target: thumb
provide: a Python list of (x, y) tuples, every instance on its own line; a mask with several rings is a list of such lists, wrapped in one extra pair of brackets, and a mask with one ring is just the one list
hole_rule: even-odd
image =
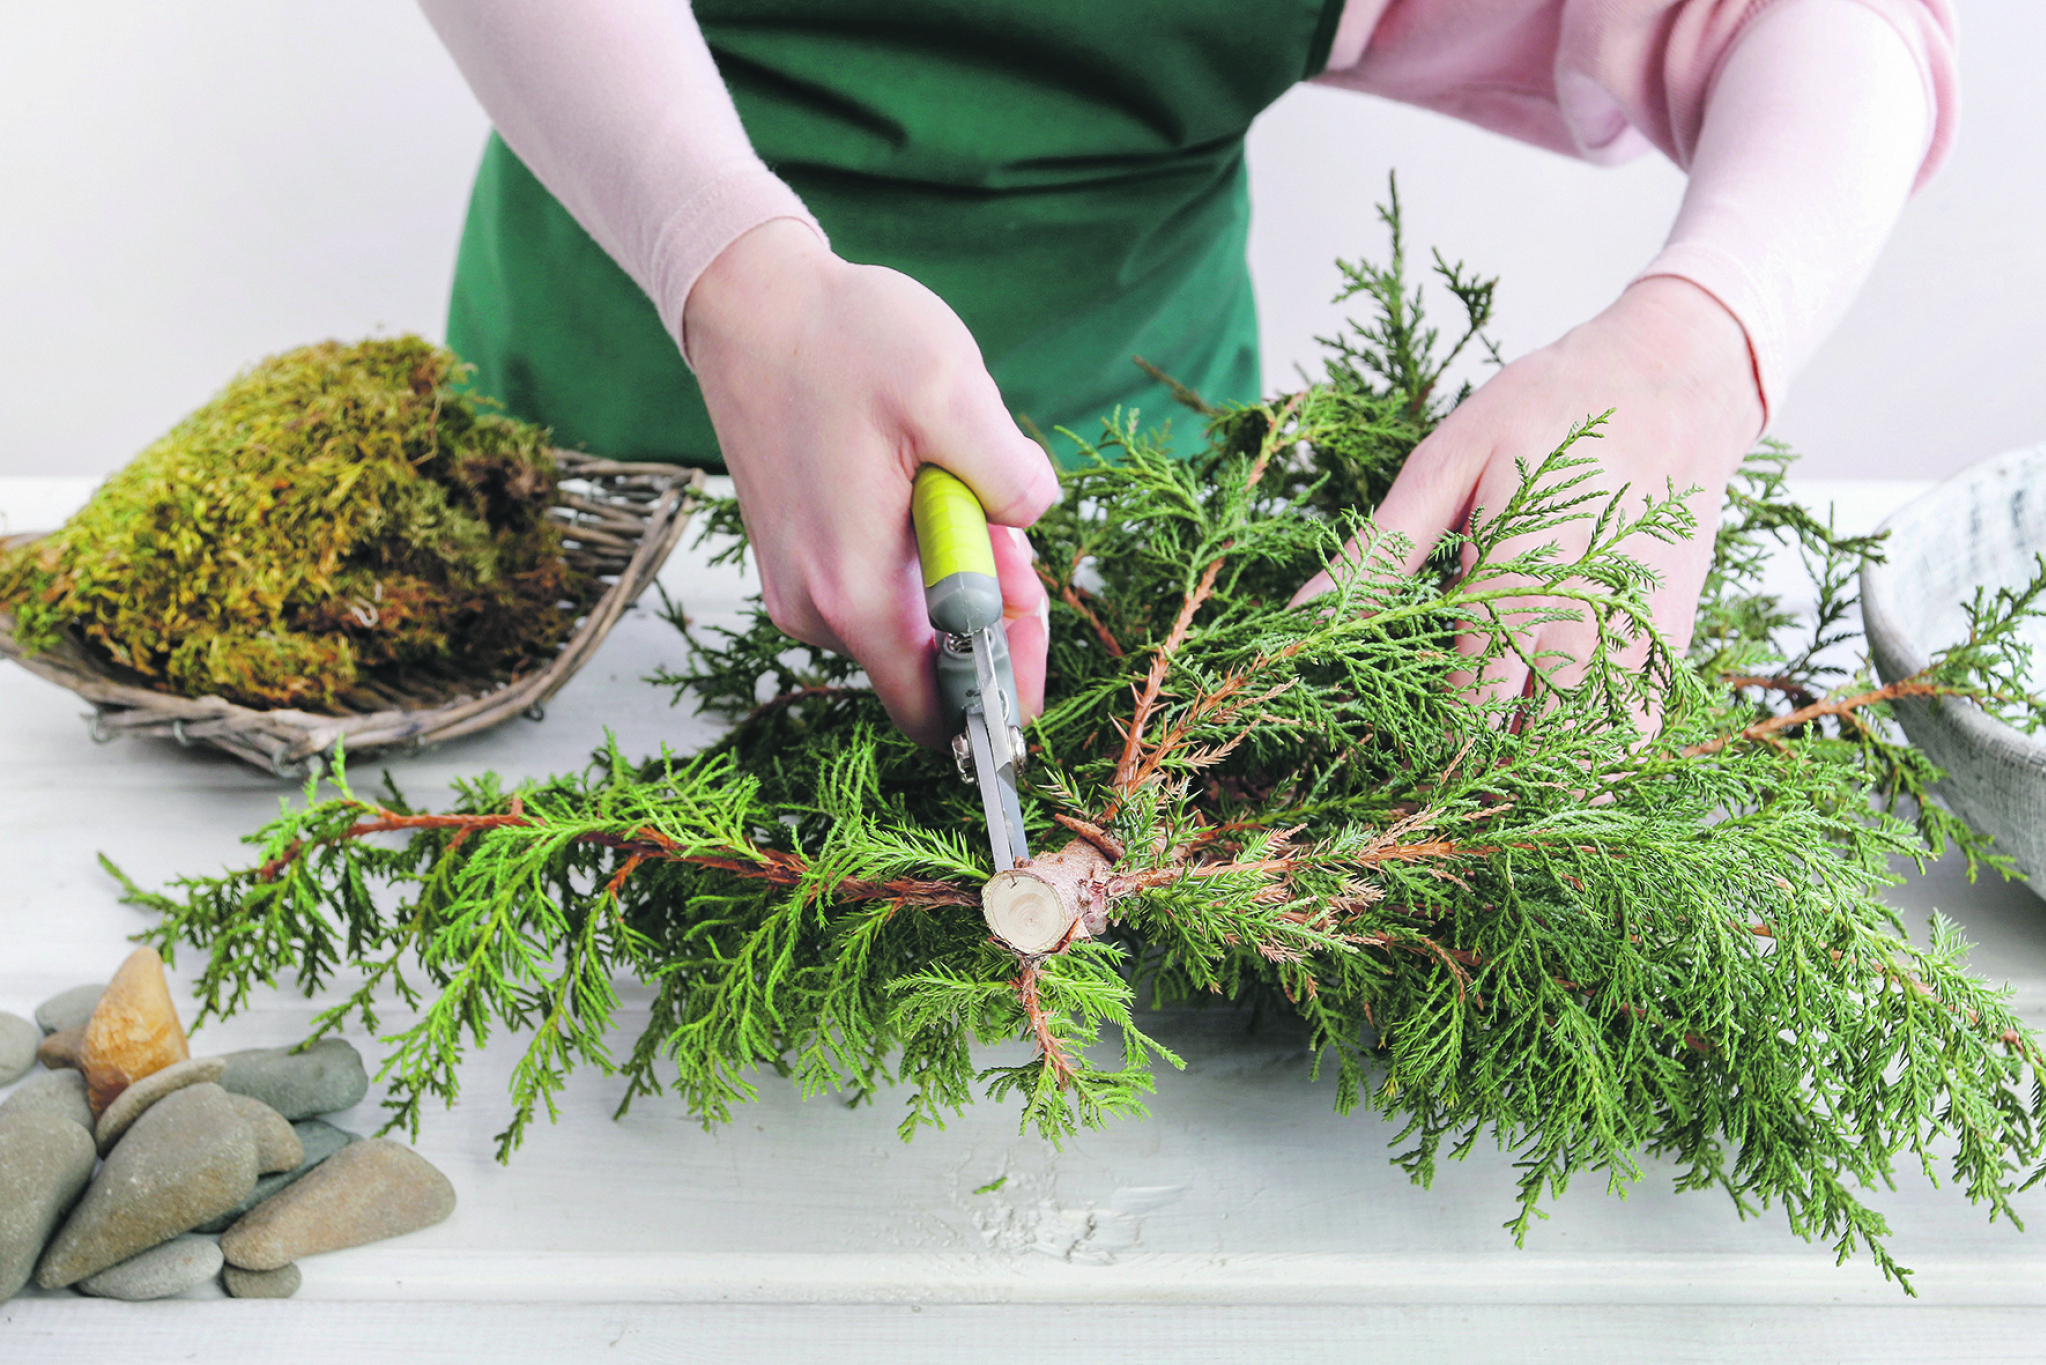
[(980, 501), (991, 523), (1027, 528), (1061, 497), (1057, 474), (1045, 450), (1021, 431), (1006, 409), (994, 381), (983, 373), (926, 425), (920, 458), (948, 470), (966, 483)]
[[(1417, 446), (1372, 517), (1369, 527), (1346, 543), (1338, 558), (1353, 563), (1366, 557), (1373, 545), (1388, 535), (1403, 535), (1410, 543), (1398, 566), (1407, 575), (1419, 570), (1444, 532), (1459, 526), (1469, 516), (1476, 475), (1483, 463), (1458, 454), (1454, 448), (1439, 444), (1430, 449), (1431, 438)], [(1287, 604), (1293, 608), (1334, 588), (1333, 570), (1324, 570), (1305, 582)]]
[(1477, 480), (1484, 467), (1484, 449), (1459, 443), (1453, 445), (1432, 437), (1417, 446), (1373, 516), (1375, 535), (1400, 534), (1411, 543), (1400, 567), (1410, 575), (1421, 567), (1445, 532), (1460, 528), (1469, 516)]

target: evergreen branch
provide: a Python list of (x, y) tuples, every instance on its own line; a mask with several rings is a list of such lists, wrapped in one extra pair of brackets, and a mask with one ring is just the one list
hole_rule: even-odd
[(1759, 721), (1736, 732), (1687, 746), (1682, 752), (1688, 758), (1709, 756), (1717, 753), (1735, 739), (1760, 740), (1822, 718), (1842, 717), (1902, 698), (1946, 696), (1979, 696), (1980, 690), (1944, 684), (1930, 680), (1922, 673), (1909, 678), (1850, 696), (1812, 701), (1791, 712)]
[(743, 726), (775, 712), (808, 700), (849, 696), (871, 692), (871, 688), (819, 685), (814, 684), (794, 687), (771, 698), (757, 706), (740, 718), (739, 725)]
[(1112, 863), (1119, 861), (1126, 855), (1122, 844), (1097, 825), (1061, 812), (1055, 812), (1052, 817), (1054, 821), (1078, 835), (1096, 848)]
[(1059, 1090), (1065, 1090), (1076, 1076), (1076, 1068), (1059, 1040), (1051, 1017), (1043, 1007), (1039, 992), (1040, 968), (1036, 961), (1027, 960), (1020, 963), (1014, 989), (1036, 1046), (1039, 1062)]
[[(625, 1101), (669, 1088), (705, 1123), (726, 1120), (771, 1070), (807, 1093), (902, 1094), (904, 1137), (981, 1098), (1016, 1103), (1022, 1124), (1051, 1140), (1142, 1110), (1156, 1067), (1178, 1061), (1137, 1025), (1137, 1000), (1165, 1010), (1221, 1000), (1298, 1019), (1339, 1110), (1374, 1109), (1400, 1120), (1392, 1159), (1419, 1182), (1484, 1138), (1513, 1153), (1520, 1179), (1507, 1227), (1519, 1237), (1574, 1175), (1595, 1170), (1619, 1193), (1663, 1158), (1676, 1189), (1721, 1189), (1743, 1211), (1780, 1203), (1791, 1228), (1904, 1279), (1870, 1195), (1913, 1159), (2003, 1218), (2027, 1180), (2046, 1177), (2040, 1045), (2002, 996), (1971, 975), (1950, 922), (1912, 943), (1883, 899), (1894, 864), (1960, 848), (1971, 868), (2009, 863), (1933, 797), (1941, 773), (1896, 731), (1894, 711), (1969, 704), (2024, 728), (2046, 713), (2029, 688), (2025, 624), (2046, 600), (2046, 575), (1968, 603), (1968, 633), (1918, 678), (1882, 687), (1833, 661), (1852, 631), (1854, 567), (1881, 548), (1788, 501), (1779, 446), (1758, 450), (1729, 494), (1689, 656), (1655, 637), (1638, 546), (1695, 532), (1683, 492), (1667, 487), (1636, 515), (1592, 482), (1596, 417), (1524, 460), (1520, 485), (1408, 574), (1408, 546), (1363, 517), (1455, 400), (1447, 365), (1486, 351), (1492, 284), (1434, 258), (1462, 319), (1439, 329), (1407, 275), (1394, 204), (1390, 263), (1344, 265), (1345, 292), (1376, 310), (1336, 341), (1322, 379), (1287, 397), (1207, 415), (1208, 449), (1182, 461), (1122, 413), (1066, 459), (1065, 496), (1032, 530), (1053, 604), (1046, 696), (1020, 801), (1031, 844), (1073, 868), (1077, 910), (1058, 952), (1023, 960), (991, 939), (977, 902), (988, 873), (983, 810), (948, 762), (896, 733), (852, 662), (788, 640), (759, 609), (738, 629), (683, 629), (690, 663), (657, 679), (731, 726), (702, 754), (630, 763), (608, 744), (586, 771), (508, 790), (488, 775), (460, 784), (441, 810), (314, 788), (251, 838), (248, 867), (126, 895), (160, 915), (151, 940), (197, 952), (202, 1018), (245, 1008), (262, 985), (320, 994), (345, 965), (362, 984), (325, 1000), (315, 1027), (382, 1030), (392, 1124), (417, 1125), (425, 1098), (453, 1099), (463, 1057), (498, 1030), (521, 1037), (502, 1157), (582, 1065), (622, 1075)], [(1809, 625), (1761, 591), (1766, 557), (1795, 547), (1820, 599)], [(1591, 627), (1574, 685), (1516, 635), (1569, 614)], [(1458, 678), (1512, 652), (1529, 662), (1532, 696), (1473, 702)], [(647, 1021), (630, 1046), (611, 1051), (620, 979), (653, 988)], [(1022, 1041), (1033, 1054), (1020, 1066), (976, 1067), (976, 1049)], [(1335, 588), (1307, 609), (1283, 605), (1326, 564)], [(415, 1012), (408, 1027), (379, 1024), (394, 997)]]
[(1120, 659), (1125, 654), (1122, 646), (1103, 624), (1098, 617), (1081, 599), (1080, 591), (1070, 577), (1062, 581), (1056, 578), (1040, 564), (1035, 570), (1047, 587), (1057, 590), (1062, 601), (1083, 618), (1112, 657)]
[[(1184, 643), (1194, 618), (1212, 596), (1231, 541), (1223, 541), (1224, 552), (1210, 560), (1192, 590), (1186, 594), (1174, 623), (1153, 659), (1129, 721), (1124, 725), (1125, 744), (1112, 785), (1121, 790), (1131, 787), (1155, 770), (1156, 755), (1148, 765), (1142, 761), (1145, 728), (1160, 694), (1174, 655)], [(1274, 415), (1267, 415), (1268, 431), (1258, 448), (1256, 457), (1243, 479), (1243, 492), (1250, 493), (1261, 480), (1281, 441), (1280, 432), (1300, 403), (1296, 394)]]
[[(734, 853), (701, 853), (649, 826), (622, 832), (588, 828), (567, 833), (566, 842), (623, 852), (627, 857), (605, 884), (606, 894), (614, 896), (634, 871), (647, 862), (668, 862), (717, 871), (777, 888), (802, 888), (813, 899), (852, 903), (885, 899), (897, 908), (978, 905), (977, 896), (949, 881), (898, 877), (880, 881), (847, 876), (816, 884), (812, 863), (797, 854), (749, 845)], [(545, 819), (524, 814), (518, 793), (512, 794), (509, 810), (501, 813), (410, 814), (394, 812), (360, 802), (345, 803), (366, 817), (318, 841), (317, 847), (330, 847), (377, 834), (407, 831), (450, 832), (446, 855), (454, 855), (470, 837), (491, 830), (552, 831)], [(310, 850), (305, 841), (295, 841), (256, 868), (252, 877), (258, 883), (274, 881)]]
[(1204, 417), (1212, 418), (1222, 415), (1223, 410), (1210, 405), (1194, 390), (1139, 355), (1132, 355), (1135, 365), (1153, 380), (1166, 386), (1176, 401)]
[(1157, 702), (1170, 666), (1172, 654), (1183, 644), (1193, 617), (1212, 592), (1223, 560), (1218, 557), (1210, 563), (1192, 592), (1188, 593), (1170, 632), (1155, 654), (1140, 691), (1136, 695), (1132, 716), (1127, 722), (1117, 721), (1118, 728), (1125, 734), (1125, 745), (1115, 773), (1114, 787), (1126, 789), (1138, 782), (1141, 771), (1145, 727)]

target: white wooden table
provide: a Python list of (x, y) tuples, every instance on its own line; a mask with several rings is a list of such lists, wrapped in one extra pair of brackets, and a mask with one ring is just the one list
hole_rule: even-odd
[[(508, 1167), (491, 1160), (513, 1048), (502, 1039), (467, 1062), (459, 1107), (430, 1112), (419, 1149), (453, 1178), (461, 1204), (447, 1223), (397, 1241), (308, 1259), (301, 1294), (286, 1302), (227, 1302), (214, 1291), (138, 1306), (35, 1291), (0, 1306), (0, 1362), (507, 1360), (1115, 1360), (1403, 1360), (2034, 1359), (2046, 1354), (2046, 1230), (2023, 1235), (1911, 1173), (1881, 1202), (1923, 1298), (1909, 1301), (1861, 1261), (1836, 1269), (1827, 1250), (1793, 1240), (1776, 1211), (1744, 1224), (1723, 1196), (1670, 1194), (1668, 1168), (1654, 1166), (1624, 1202), (1584, 1177), (1517, 1251), (1499, 1225), (1512, 1210), (1511, 1161), (1484, 1149), (1419, 1190), (1387, 1162), (1390, 1124), (1332, 1113), (1332, 1084), (1310, 1085), (1298, 1041), (1220, 1011), (1156, 1019), (1149, 1027), (1189, 1062), (1162, 1075), (1150, 1118), (1079, 1136), (1060, 1151), (1018, 1133), (1012, 1106), (987, 1104), (905, 1146), (894, 1137), (898, 1099), (850, 1110), (830, 1097), (803, 1102), (771, 1074), (732, 1126), (706, 1133), (671, 1099), (642, 1100), (613, 1123), (619, 1082), (579, 1075), (560, 1124), (538, 1126)], [(237, 839), (269, 817), (290, 788), (226, 757), (143, 739), (93, 746), (76, 699), (15, 668), (0, 667), (0, 1007), (22, 1014), (56, 990), (109, 974), (145, 921), (94, 862), (103, 850), (146, 886), (241, 860)], [(389, 765), (409, 795), (430, 799), (456, 773), (543, 774), (579, 766), (608, 725), (629, 754), (698, 744), (709, 730), (638, 680), (656, 665), (682, 661), (676, 633), (644, 609), (632, 614), (538, 724), (524, 721)], [(1950, 864), (1899, 888), (1894, 900), (1916, 924), (1936, 905), (1966, 926), (1985, 974), (2012, 982), (2024, 1015), (2046, 1026), (2046, 907), (2021, 886), (1967, 886)], [(200, 1052), (296, 1040), (316, 1006), (281, 994), (194, 1039)], [(0, 480), (10, 530), (51, 524), (90, 490), (79, 480)], [(663, 579), (698, 617), (730, 611), (745, 587), (684, 549)], [(1870, 525), (1912, 490), (1908, 485), (1807, 486), (1839, 501), (1843, 526)], [(365, 1132), (379, 1122), (374, 1097), (341, 1123)], [(2046, 1225), (2046, 1195), (2021, 1204)]]

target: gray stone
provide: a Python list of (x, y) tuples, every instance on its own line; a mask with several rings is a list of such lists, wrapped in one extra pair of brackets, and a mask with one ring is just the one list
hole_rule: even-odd
[(252, 1190), (256, 1176), (255, 1140), (249, 1126), (217, 1083), (205, 1082), (173, 1092), (142, 1113), (111, 1153), (83, 1197), (45, 1252), (36, 1279), (45, 1288), (61, 1288), (112, 1266), (235, 1207)]
[(36, 1053), (42, 1037), (40, 1030), (28, 1020), (10, 1013), (0, 1012), (0, 1085), (11, 1084), (27, 1073), (36, 1060)]
[(263, 1175), (291, 1172), (305, 1160), (304, 1146), (290, 1123), (262, 1101), (244, 1095), (230, 1094), (229, 1099), (250, 1125), (256, 1143), (258, 1172)]
[(359, 1052), (343, 1038), (323, 1038), (296, 1053), (289, 1047), (244, 1050), (226, 1055), (227, 1068), (220, 1082), (225, 1089), (261, 1100), (289, 1120), (295, 1121), (352, 1107), (366, 1096), (369, 1081)]
[(45, 1035), (76, 1027), (82, 1029), (92, 1013), (105, 989), (105, 982), (76, 986), (46, 1000), (34, 1009), (35, 1022)]
[(41, 1113), (63, 1118), (84, 1128), (89, 1134), (94, 1130), (93, 1117), (89, 1105), (85, 1078), (81, 1072), (67, 1069), (58, 1071), (46, 1071), (32, 1077), (0, 1103), (0, 1118), (16, 1113)]
[(203, 1236), (181, 1235), (79, 1281), (76, 1287), (84, 1293), (98, 1297), (137, 1301), (168, 1297), (208, 1281), (222, 1270), (224, 1259), (216, 1242)]
[(301, 1287), (302, 1275), (298, 1266), (294, 1262), (273, 1270), (257, 1271), (247, 1270), (227, 1264), (222, 1271), (222, 1281), (227, 1294), (234, 1298), (289, 1298)]
[(83, 1126), (49, 1113), (17, 1111), (0, 1115), (0, 1301), (10, 1297), (26, 1284), (51, 1234), (87, 1186), (95, 1160), (91, 1141)]
[(346, 1146), (303, 1179), (252, 1210), (224, 1234), (220, 1247), (230, 1263), (245, 1269), (275, 1270), (306, 1255), (365, 1244), (431, 1226), (450, 1216), (456, 1204), (454, 1189), (445, 1176), (410, 1148), (390, 1139), (371, 1139)]
[(343, 1146), (361, 1139), (357, 1135), (335, 1127), (320, 1120), (304, 1120), (290, 1126), (300, 1141), (304, 1155), (300, 1164), (291, 1170), (259, 1178), (250, 1194), (237, 1208), (197, 1227), (198, 1232), (222, 1233), (252, 1208), (301, 1178)]
[(109, 1153), (120, 1138), (147, 1109), (165, 1096), (189, 1085), (218, 1080), (226, 1065), (221, 1058), (187, 1058), (144, 1077), (120, 1092), (101, 1116), (95, 1130), (96, 1143), (102, 1156)]

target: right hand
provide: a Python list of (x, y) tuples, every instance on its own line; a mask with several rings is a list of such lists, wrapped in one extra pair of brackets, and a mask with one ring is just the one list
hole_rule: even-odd
[(967, 328), (938, 296), (898, 271), (843, 262), (801, 222), (781, 218), (754, 228), (727, 247), (696, 282), (685, 307), (688, 350), (735, 487), (772, 621), (795, 639), (848, 655), (861, 664), (892, 718), (915, 741), (935, 748), (950, 739), (931, 664), (935, 636), (927, 618), (910, 511), (912, 478), (924, 462), (946, 468), (973, 489), (988, 513), (1021, 705), (1027, 720), (1043, 708), (1047, 599), (1022, 532), (1059, 498), (1058, 479), (1045, 452), (1016, 428)]

